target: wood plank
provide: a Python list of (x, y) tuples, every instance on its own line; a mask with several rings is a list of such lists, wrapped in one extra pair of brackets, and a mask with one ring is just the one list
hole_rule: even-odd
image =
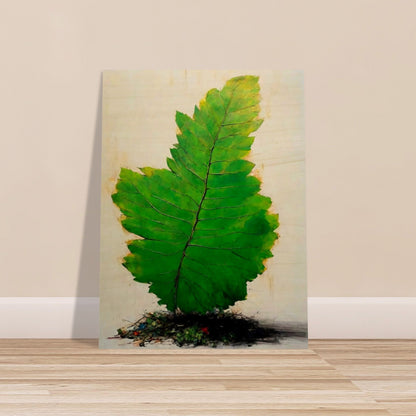
[(254, 408), (250, 406), (243, 406), (236, 404), (227, 405), (220, 407), (209, 405), (209, 409), (205, 406), (185, 405), (179, 406), (152, 404), (153, 405), (119, 404), (115, 407), (100, 403), (84, 404), (75, 403), (65, 404), (39, 404), (35, 406), (23, 404), (0, 404), (0, 416), (45, 416), (49, 415), (70, 416), (80, 415), (137, 416), (251, 416), (392, 416), (385, 410), (368, 406), (356, 408), (352, 405), (330, 406), (315, 406), (293, 405), (288, 409), (286, 405), (258, 406)]
[(281, 368), (266, 366), (252, 366), (248, 367), (232, 366), (213, 366), (209, 367), (200, 365), (185, 366), (181, 365), (161, 366), (106, 365), (108, 366), (92, 365), (26, 365), (22, 366), (16, 365), (1, 365), (0, 380), (51, 379), (61, 379), (63, 376), (68, 379), (80, 379), (103, 378), (107, 379), (118, 378), (138, 379), (165, 378), (172, 378), (185, 377), (195, 379), (205, 378), (209, 379), (221, 377), (230, 377), (238, 379), (245, 378), (262, 378), (273, 379), (277, 378), (298, 379), (347, 379), (336, 370), (328, 366), (316, 367), (286, 366)]
[(214, 355), (152, 355), (130, 354), (103, 354), (95, 356), (90, 354), (84, 355), (79, 354), (75, 355), (57, 354), (42, 355), (22, 354), (4, 354), (0, 355), (0, 364), (16, 364), (23, 365), (36, 364), (40, 365), (44, 364), (87, 365), (106, 365), (110, 364), (115, 365), (153, 365), (157, 366), (168, 365), (201, 365), (210, 366), (214, 365), (263, 366), (285, 366), (289, 365), (294, 366), (298, 365), (303, 367), (306, 363), (308, 367), (315, 366), (327, 366), (328, 364), (322, 358), (317, 355), (280, 355), (276, 356), (264, 355), (246, 355), (242, 356), (237, 354), (224, 356), (218, 354)]
[(108, 380), (104, 379), (93, 379), (75, 380), (66, 378), (50, 380), (35, 379), (21, 380), (4, 380), (0, 382), (0, 394), (17, 391), (29, 394), (33, 392), (55, 389), (60, 390), (82, 391), (97, 390), (103, 391), (120, 389), (124, 391), (153, 390), (196, 390), (211, 391), (234, 390), (266, 391), (273, 390), (329, 390), (360, 390), (357, 386), (347, 379), (335, 379), (325, 380), (313, 379), (261, 378), (242, 378), (237, 380), (232, 378), (193, 379), (176, 377), (171, 379), (163, 378), (141, 379), (123, 379), (112, 378)]

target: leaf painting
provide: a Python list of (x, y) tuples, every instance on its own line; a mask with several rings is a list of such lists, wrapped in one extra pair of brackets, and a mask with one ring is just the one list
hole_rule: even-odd
[(176, 112), (176, 123), (178, 128), (177, 141), (170, 150), (171, 157), (167, 158), (167, 168), (142, 167), (139, 172), (122, 167), (112, 199), (122, 213), (122, 226), (129, 232), (140, 237), (127, 243), (130, 252), (124, 259), (123, 264), (134, 277), (135, 281), (149, 285), (149, 289), (169, 311), (186, 313), (205, 313), (217, 310), (224, 310), (247, 297), (247, 282), (252, 281), (264, 271), (266, 259), (272, 257), (271, 249), (277, 239), (278, 215), (270, 212), (271, 199), (260, 193), (261, 181), (251, 174), (255, 164), (246, 159), (255, 138), (252, 134), (261, 126), (263, 120), (259, 118), (260, 106), (260, 90), (258, 76), (240, 76), (228, 80), (221, 90), (211, 89), (195, 109), (192, 117), (180, 112)]

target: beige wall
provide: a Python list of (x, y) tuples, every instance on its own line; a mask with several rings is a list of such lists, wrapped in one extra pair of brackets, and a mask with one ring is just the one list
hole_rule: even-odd
[(416, 246), (416, 199), (414, 182), (416, 177), (416, 125), (415, 121), (416, 73), (416, 2), (399, 0), (231, 1), (87, 1), (2, 1), (0, 5), (0, 92), (1, 138), (0, 166), (2, 182), (0, 255), (1, 259), (1, 296), (98, 296), (100, 136), (100, 74), (103, 69), (224, 69), (229, 68), (304, 69), (306, 96), (308, 280), (310, 296), (416, 296), (416, 269), (413, 252)]

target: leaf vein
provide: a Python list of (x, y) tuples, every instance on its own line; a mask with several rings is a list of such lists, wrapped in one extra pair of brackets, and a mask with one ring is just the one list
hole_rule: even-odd
[(180, 273), (183, 262), (187, 248), (192, 240), (196, 227), (198, 223), (199, 217), (203, 202), (206, 196), (208, 190), (208, 186), (207, 186), (213, 153), (214, 149), (220, 133), (222, 125), (226, 119), (229, 107), (231, 103), (236, 87), (232, 90), (229, 102), (225, 108), (224, 115), (223, 119), (218, 129), (216, 136), (210, 149), (210, 153), (206, 176), (204, 183), (205, 187), (196, 215), (195, 221), (192, 228), (191, 233), (184, 247), (182, 257), (178, 266), (178, 270), (175, 279), (175, 290), (174, 309), (176, 312), (177, 306), (177, 300), (178, 288)]
[[(150, 206), (150, 207), (161, 215), (185, 222), (189, 224), (193, 224), (192, 223), (184, 219), (166, 214), (163, 212), (159, 210), (152, 204), (148, 201), (142, 193), (140, 193), (135, 185), (133, 185), (137, 191), (137, 194), (140, 194), (144, 199)], [(130, 200), (132, 199), (126, 198), (125, 199), (125, 200), (130, 202), (133, 204), (137, 204), (137, 202)], [(159, 222), (162, 224), (165, 224), (161, 222)]]

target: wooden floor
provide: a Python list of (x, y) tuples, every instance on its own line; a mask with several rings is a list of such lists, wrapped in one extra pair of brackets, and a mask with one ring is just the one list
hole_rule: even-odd
[(399, 415), (416, 416), (416, 341), (310, 341), (310, 350), (249, 351), (213, 350), (206, 353), (199, 350), (188, 350), (184, 353), (149, 350), (98, 350), (96, 340), (0, 340), (0, 415), (82, 415), (189, 416), (194, 415), (209, 416), (236, 415), (259, 416), (289, 415), (296, 416), (317, 415), (372, 416)]

